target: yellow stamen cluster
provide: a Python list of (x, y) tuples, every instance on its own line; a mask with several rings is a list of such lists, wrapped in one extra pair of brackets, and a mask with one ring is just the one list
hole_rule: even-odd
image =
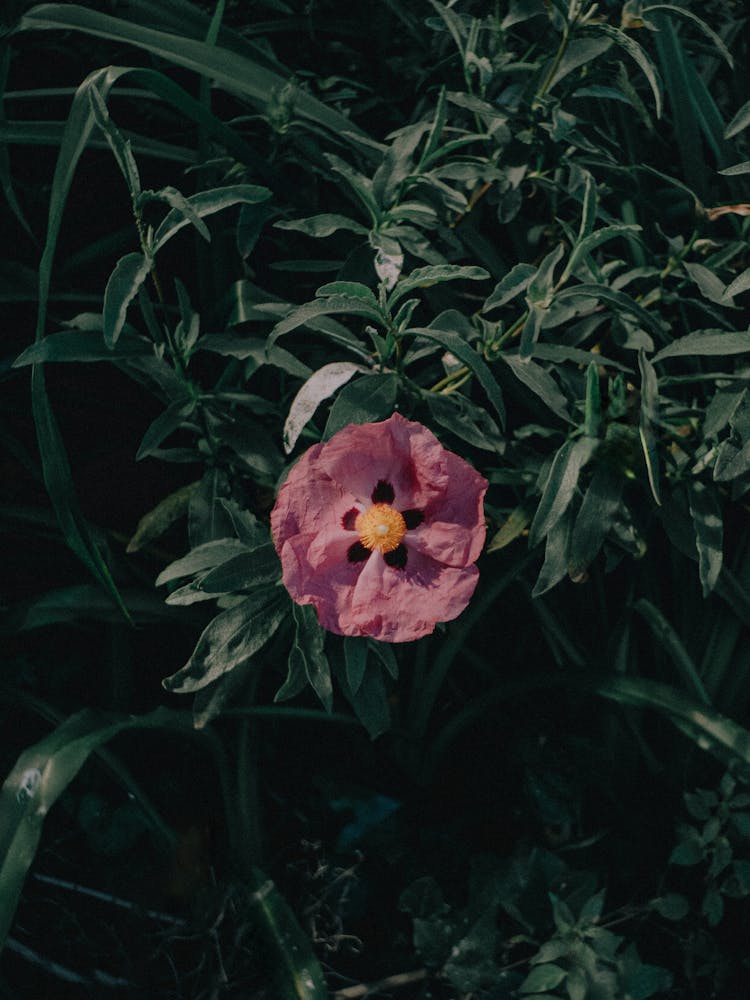
[(355, 522), (355, 528), (359, 534), (360, 542), (369, 550), (377, 550), (384, 554), (393, 551), (398, 547), (406, 533), (406, 525), (402, 514), (386, 503), (375, 503), (366, 512), (359, 514)]

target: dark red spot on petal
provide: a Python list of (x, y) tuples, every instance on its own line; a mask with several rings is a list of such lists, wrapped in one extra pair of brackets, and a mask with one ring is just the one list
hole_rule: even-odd
[(371, 555), (371, 551), (366, 548), (361, 542), (356, 542), (349, 547), (347, 554), (348, 561), (354, 563), (364, 561)]
[(399, 569), (405, 569), (408, 557), (408, 551), (406, 546), (402, 544), (395, 549), (383, 555), (384, 560), (389, 567)]
[(360, 512), (355, 508), (353, 507), (346, 512), (342, 517), (341, 521), (342, 527), (346, 530), (355, 530), (355, 522)]
[(412, 509), (401, 512), (406, 526), (407, 530), (412, 530), (421, 524), (424, 519), (424, 514), (422, 511), (415, 509)]
[(393, 502), (395, 494), (393, 486), (388, 482), (381, 479), (378, 482), (372, 493), (371, 498), (373, 503), (385, 503), (390, 504)]

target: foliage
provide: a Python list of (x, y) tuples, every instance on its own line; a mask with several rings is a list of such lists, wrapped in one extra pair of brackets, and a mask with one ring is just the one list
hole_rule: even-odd
[[(118, 880), (143, 842), (161, 866), (179, 856), (179, 820), (163, 818), (162, 794), (179, 817), (191, 799), (190, 782), (174, 778), (173, 739), (203, 776), (214, 839), (209, 867), (203, 819), (188, 827), (197, 852), (186, 903), (217, 958), (190, 965), (174, 945), (169, 961), (191, 994), (348, 998), (399, 988), (415, 997), (695, 997), (713, 979), (737, 997), (746, 972), (735, 927), (746, 919), (750, 678), (750, 569), (745, 503), (750, 476), (749, 317), (747, 32), (736, 3), (565, 0), (351, 5), (274, 0), (255, 5), (139, 0), (126, 4), (24, 4), (4, 14), (0, 70), (0, 181), (6, 206), (0, 288), (6, 319), (0, 518), (9, 549), (0, 624), (8, 643), (3, 702), (55, 727), (11, 725), (0, 818), (2, 929), (34, 898), (33, 876), (84, 889), (49, 867), (53, 816), (62, 809), (120, 904), (129, 884)], [(394, 645), (324, 633), (310, 607), (294, 605), (283, 587), (268, 516), (289, 467), (307, 448), (350, 424), (384, 420), (396, 410), (425, 425), (487, 478), (487, 538), (476, 595), (463, 615), (418, 642)], [(50, 975), (90, 988), (105, 981), (77, 973), (24, 934), (20, 919), (8, 953)], [(119, 978), (152, 996), (170, 995), (162, 972), (132, 962)], [(115, 787), (133, 798), (142, 822), (117, 806)], [(130, 731), (158, 729), (141, 756)], [(89, 753), (108, 768), (112, 787), (103, 789)], [(354, 899), (333, 887), (352, 871)], [(91, 803), (118, 818), (98, 827)], [(314, 875), (298, 859), (315, 843)], [(690, 818), (672, 830), (682, 795)], [(144, 889), (145, 908), (171, 924)], [(148, 767), (163, 752), (166, 774)]]

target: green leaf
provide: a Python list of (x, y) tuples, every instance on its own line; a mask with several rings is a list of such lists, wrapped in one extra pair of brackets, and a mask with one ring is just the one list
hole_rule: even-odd
[(284, 426), (283, 435), (284, 450), (288, 454), (292, 451), (302, 431), (315, 412), (320, 402), (334, 394), (339, 388), (351, 379), (354, 374), (368, 371), (360, 365), (350, 362), (332, 362), (319, 369), (304, 383), (293, 400)]
[(536, 993), (555, 989), (567, 976), (566, 970), (552, 963), (536, 965), (519, 987), (519, 992), (523, 994)]
[(294, 309), (272, 329), (267, 342), (267, 351), (273, 346), (279, 337), (284, 335), (318, 317), (340, 314), (363, 316), (383, 326), (387, 325), (387, 318), (380, 309), (376, 302), (371, 303), (361, 298), (348, 295), (331, 295), (305, 304)]
[(650, 361), (655, 364), (668, 358), (690, 356), (726, 356), (750, 352), (750, 333), (746, 331), (741, 332), (713, 330), (702, 330), (689, 333), (682, 337), (676, 339), (656, 353)]
[(415, 269), (407, 276), (399, 280), (389, 297), (386, 305), (391, 311), (399, 301), (415, 289), (454, 280), (484, 280), (490, 277), (489, 273), (482, 267), (470, 266), (462, 266), (446, 264), (427, 266)]
[[(245, 97), (264, 108), (272, 95), (283, 87), (287, 81), (284, 77), (268, 69), (259, 62), (233, 51), (169, 32), (156, 30), (73, 4), (51, 4), (39, 5), (26, 13), (18, 23), (16, 31), (43, 30), (76, 30), (99, 37), (111, 39), (119, 44), (130, 44), (212, 80), (232, 93)], [(356, 134), (360, 131), (353, 122), (299, 88), (295, 95), (294, 112), (338, 135)]]
[(280, 562), (273, 543), (269, 541), (251, 550), (239, 554), (212, 569), (208, 574), (200, 578), (198, 585), (203, 592), (216, 595), (227, 594), (264, 587), (279, 582), (281, 575)]
[(519, 356), (508, 353), (501, 353), (500, 358), (508, 366), (519, 381), (539, 397), (552, 412), (568, 424), (573, 422), (568, 411), (567, 401), (551, 374), (543, 367), (532, 360), (522, 361)]
[(346, 677), (351, 695), (356, 696), (366, 672), (367, 664), (367, 656), (369, 647), (366, 639), (346, 636), (343, 641), (346, 672)]
[(292, 603), (293, 618), (296, 626), (295, 645), (302, 657), (308, 681), (327, 712), (331, 712), (333, 696), (330, 667), (324, 651), (324, 633), (311, 606)]
[(746, 101), (736, 113), (726, 127), (724, 134), (724, 138), (728, 140), (738, 134), (750, 125), (750, 101)]
[(678, 921), (684, 918), (690, 912), (690, 906), (686, 897), (678, 893), (668, 893), (653, 901), (652, 906), (660, 915), (666, 919), (674, 921)]
[(644, 349), (640, 347), (638, 356), (641, 375), (641, 401), (639, 427), (639, 434), (646, 466), (648, 478), (652, 494), (656, 503), (660, 505), (659, 470), (659, 458), (656, 437), (653, 426), (657, 418), (659, 397), (657, 376), (653, 365), (646, 357)]
[[(223, 538), (206, 542), (194, 548), (186, 555), (171, 563), (160, 573), (155, 582), (157, 587), (184, 577), (191, 576), (213, 568), (247, 551), (246, 543), (234, 538)], [(195, 491), (197, 484), (191, 484), (191, 493)]]
[(293, 912), (272, 881), (255, 868), (252, 875), (258, 888), (251, 896), (251, 903), (258, 915), (262, 933), (269, 945), (273, 955), (271, 978), (274, 990), (273, 995), (280, 1000), (328, 1000), (329, 995), (320, 965), (313, 951), (309, 935), (302, 930)]
[(136, 460), (140, 460), (154, 453), (168, 436), (182, 426), (195, 409), (197, 402), (193, 399), (182, 399), (174, 402), (152, 422), (144, 435), (136, 455)]
[(240, 603), (220, 613), (207, 627), (201, 635), (194, 651), (186, 665), (174, 674), (164, 679), (162, 683), (167, 690), (179, 693), (190, 693), (196, 691), (229, 672), (261, 649), (271, 637), (288, 614), (288, 601), (285, 594), (278, 588), (264, 588), (248, 597)]
[(97, 544), (78, 506), (67, 456), (57, 423), (46, 392), (43, 369), (35, 365), (32, 370), (32, 406), (36, 428), (45, 485), (66, 543), (110, 594), (121, 609), (126, 620), (130, 621), (130, 617)]
[(513, 510), (489, 542), (486, 549), (487, 554), (505, 547), (521, 535), (531, 520), (531, 514), (525, 506), (521, 505)]
[(571, 298), (589, 297), (602, 302), (607, 302), (615, 306), (617, 310), (621, 310), (634, 316), (644, 326), (661, 338), (663, 332), (658, 320), (628, 295), (604, 285), (589, 283), (584, 283), (562, 289), (555, 295), (555, 303), (561, 304)]
[(498, 417), (501, 428), (505, 429), (505, 408), (500, 388), (490, 369), (483, 359), (463, 338), (456, 334), (429, 327), (427, 328), (413, 328), (404, 332), (410, 335), (425, 337), (439, 344), (449, 351), (471, 370), (478, 380), (488, 397)]
[(98, 333), (79, 330), (70, 330), (50, 334), (25, 349), (13, 363), (13, 368), (48, 362), (61, 362), (59, 363), (109, 361), (125, 358), (149, 356), (153, 354), (153, 345), (148, 340), (130, 335), (122, 335), (117, 344), (110, 347), (106, 346)]
[(40, 838), (45, 816), (79, 771), (91, 753), (119, 733), (134, 728), (184, 728), (189, 733), (191, 724), (182, 715), (160, 708), (146, 716), (120, 718), (87, 709), (70, 717), (45, 738), (22, 752), (0, 790), (0, 949), (4, 944), (11, 926), (28, 868), (33, 861)]
[(579, 260), (605, 243), (617, 238), (626, 237), (632, 237), (635, 233), (643, 231), (639, 225), (619, 224), (614, 224), (602, 228), (588, 235), (575, 244), (560, 280), (561, 282), (566, 281), (573, 272)]
[(595, 559), (610, 530), (620, 508), (624, 482), (624, 478), (620, 471), (606, 464), (601, 464), (595, 469), (574, 524), (570, 555), (570, 571), (575, 576), (580, 576)]
[(275, 228), (300, 232), (315, 238), (325, 238), (342, 229), (364, 236), (368, 231), (366, 227), (359, 223), (344, 216), (332, 213), (324, 213), (315, 216), (296, 220), (280, 221), (273, 224)]
[(685, 684), (705, 704), (710, 704), (710, 700), (693, 661), (676, 631), (657, 607), (645, 598), (641, 598), (634, 605), (634, 609), (644, 617), (657, 641), (662, 645), (666, 653), (670, 656), (682, 677)]
[(521, 262), (515, 265), (498, 283), (486, 301), (482, 309), (483, 313), (502, 306), (526, 290), (532, 277), (536, 274), (537, 269), (533, 265)]
[(698, 480), (690, 481), (688, 494), (690, 511), (694, 526), (699, 562), (699, 569), (704, 598), (716, 587), (723, 563), (723, 527), (722, 512), (715, 490)]
[[(380, 666), (373, 662), (368, 662), (356, 691), (344, 689), (355, 714), (367, 731), (371, 739), (375, 739), (391, 727), (391, 716), (388, 693)], [(349, 676), (349, 662), (347, 658), (347, 680)]]
[(567, 509), (549, 529), (546, 537), (545, 558), (537, 579), (532, 590), (532, 597), (537, 598), (555, 586), (569, 571), (570, 557), (569, 553), (572, 518), (572, 509)]
[(534, 547), (545, 538), (550, 530), (566, 511), (577, 489), (580, 472), (595, 452), (598, 442), (594, 439), (583, 437), (574, 440), (568, 440), (558, 451), (552, 463), (542, 496), (529, 531), (529, 546)]
[(104, 295), (103, 314), (103, 331), (105, 343), (109, 346), (115, 345), (125, 323), (128, 307), (149, 275), (152, 265), (151, 261), (141, 253), (130, 253), (118, 261), (107, 283)]
[(644, 49), (629, 35), (614, 26), (604, 23), (597, 23), (597, 30), (607, 35), (635, 61), (645, 76), (651, 88), (655, 103), (656, 117), (660, 119), (662, 108), (662, 85), (657, 69)]
[(330, 412), (323, 436), (326, 440), (344, 427), (352, 423), (376, 422), (385, 419), (392, 414), (396, 404), (399, 381), (395, 374), (366, 375), (346, 385), (336, 398)]
[(199, 220), (238, 204), (260, 204), (271, 198), (272, 192), (267, 188), (261, 186), (246, 184), (240, 184), (216, 188), (200, 192), (185, 199), (185, 204), (180, 203), (173, 207), (157, 228), (152, 239), (152, 253), (156, 253), (178, 232), (189, 224), (196, 225), (194, 218)]

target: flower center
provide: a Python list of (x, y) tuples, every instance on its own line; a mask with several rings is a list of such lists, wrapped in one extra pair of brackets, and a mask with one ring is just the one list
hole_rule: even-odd
[(371, 551), (376, 549), (383, 554), (393, 551), (399, 546), (407, 530), (405, 521), (401, 513), (386, 503), (375, 503), (366, 512), (359, 514), (355, 522), (355, 528), (362, 544)]

